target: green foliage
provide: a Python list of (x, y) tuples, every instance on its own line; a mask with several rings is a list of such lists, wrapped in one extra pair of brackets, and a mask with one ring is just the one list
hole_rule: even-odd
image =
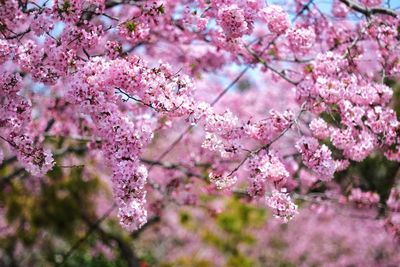
[(226, 265), (224, 266), (229, 267), (234, 267), (238, 266), (245, 267), (250, 267), (254, 266), (254, 262), (249, 258), (244, 256), (245, 255), (236, 255), (229, 257)]
[(45, 185), (42, 185), (39, 192), (35, 194), (30, 189), (26, 187), (23, 181), (13, 180), (11, 184), (11, 192), (4, 194), (4, 192), (0, 192), (0, 200), (5, 202), (7, 207), (7, 219), (11, 222), (22, 219), (31, 226), (26, 234), (27, 236), (38, 231), (40, 227), (47, 230), (52, 230), (55, 234), (66, 237), (72, 236), (81, 219), (80, 209), (85, 206), (85, 212), (91, 212), (93, 205), (87, 196), (99, 189), (99, 184), (97, 179), (82, 179), (82, 168), (73, 168), (68, 175), (64, 175), (60, 167), (55, 166), (53, 170), (49, 173), (49, 177), (53, 179)]
[[(255, 266), (255, 261), (245, 255), (247, 254), (241, 250), (244, 247), (250, 247), (256, 242), (256, 238), (252, 234), (252, 230), (256, 228), (263, 227), (266, 217), (265, 209), (257, 208), (252, 205), (243, 203), (239, 198), (227, 198), (224, 210), (215, 216), (207, 225), (194, 219), (190, 213), (183, 209), (179, 214), (179, 221), (182, 226), (201, 237), (205, 246), (210, 245), (214, 248), (226, 258), (225, 267), (232, 267), (237, 266), (246, 267)], [(165, 267), (180, 266), (195, 266), (204, 267), (213, 266), (213, 264), (203, 259), (198, 259), (195, 257), (182, 257), (173, 262), (163, 263), (159, 266)], [(205, 196), (201, 196), (200, 200), (206, 204), (213, 201), (214, 197)]]
[[(265, 222), (266, 216), (265, 210), (253, 206), (242, 202), (236, 198), (232, 198), (226, 200), (226, 206), (224, 210), (215, 217), (215, 228), (209, 227), (201, 227), (199, 232), (205, 244), (211, 245), (226, 257), (226, 267), (237, 266), (254, 266), (254, 262), (243, 253), (239, 247), (248, 246), (253, 245), (256, 241), (255, 237), (252, 235), (251, 230), (263, 226)], [(180, 221), (183, 225), (187, 225), (193, 222), (188, 214), (181, 212)], [(193, 229), (197, 229), (194, 225)]]
[[(0, 238), (0, 249), (4, 250), (18, 242), (27, 248), (39, 245), (47, 248), (42, 251), (40, 257), (36, 257), (41, 266), (47, 266), (46, 262), (54, 262), (54, 256), (59, 252), (67, 249), (86, 232), (87, 226), (83, 219), (83, 213), (89, 215), (94, 213), (93, 195), (99, 192), (100, 186), (100, 181), (95, 177), (88, 177), (83, 171), (82, 167), (63, 169), (56, 165), (48, 174), (47, 177), (43, 177), (35, 181), (28, 181), (22, 175), (22, 178), (14, 177), (5, 185), (5, 189), (0, 191), (0, 205), (5, 207), (5, 217), (9, 225), (17, 229), (13, 238), (8, 237)], [(74, 265), (77, 266), (109, 266), (107, 265), (101, 265), (98, 259), (92, 261), (100, 264), (90, 265)], [(5, 167), (0, 172), (4, 174), (8, 172)], [(82, 246), (83, 252), (86, 246)], [(33, 187), (32, 182), (36, 183)]]
[(243, 229), (247, 228), (260, 227), (264, 224), (265, 220), (265, 209), (261, 209), (242, 203), (238, 198), (234, 198), (229, 200), (227, 204), (226, 210), (219, 214), (217, 218), (217, 225), (226, 232), (232, 234), (239, 235), (243, 233)]
[(63, 12), (68, 13), (68, 12), (71, 7), (71, 2), (68, 0), (64, 0), (64, 1), (61, 8), (59, 8), (59, 12), (61, 13)]
[(319, 115), (328, 123), (337, 126), (340, 124), (341, 120), (341, 118), (339, 110), (337, 106), (338, 105), (333, 104), (330, 112), (323, 112)]
[(385, 80), (385, 83), (393, 89), (393, 98), (392, 98), (394, 110), (396, 111), (397, 117), (399, 120), (400, 118), (400, 83), (396, 82), (392, 80)]
[(306, 73), (310, 73), (313, 72), (314, 68), (315, 67), (311, 64), (306, 64), (308, 65), (304, 66), (304, 70)]
[(134, 32), (136, 30), (137, 26), (137, 24), (133, 21), (129, 21), (125, 23), (125, 25), (126, 29), (130, 32)]
[(251, 84), (249, 80), (248, 79), (244, 79), (244, 80), (239, 81), (237, 85), (238, 90), (242, 92), (243, 92), (247, 91), (251, 89)]
[(63, 266), (68, 267), (121, 267), (125, 267), (127, 266), (125, 262), (124, 261), (120, 259), (110, 260), (101, 255), (97, 256), (91, 256), (88, 254), (83, 254), (79, 253), (81, 254), (75, 254), (70, 258), (68, 260)]
[[(145, 263), (149, 264), (149, 266), (156, 266), (157, 260), (155, 256), (153, 255), (152, 250), (151, 248), (147, 250), (142, 252), (140, 258), (141, 261)], [(146, 266), (145, 264), (144, 266)]]
[(205, 260), (195, 258), (187, 257), (183, 257), (179, 259), (178, 260), (171, 263), (162, 263), (161, 262), (160, 267), (177, 267), (175, 266), (184, 267), (211, 267), (214, 265), (210, 262)]
[(157, 12), (160, 14), (165, 14), (165, 9), (162, 3), (161, 5), (157, 7)]
[(190, 222), (191, 218), (190, 214), (188, 212), (182, 211), (180, 214), (180, 222), (182, 225), (186, 225)]
[(382, 204), (384, 203), (388, 197), (391, 189), (395, 180), (395, 175), (399, 168), (399, 163), (387, 160), (382, 154), (378, 153), (374, 153), (364, 160), (364, 161), (357, 163), (354, 162), (348, 170), (342, 174), (342, 178), (352, 184), (354, 179), (347, 180), (356, 177), (360, 178), (359, 184), (355, 184), (356, 187), (359, 186), (365, 190), (377, 192), (380, 196)]

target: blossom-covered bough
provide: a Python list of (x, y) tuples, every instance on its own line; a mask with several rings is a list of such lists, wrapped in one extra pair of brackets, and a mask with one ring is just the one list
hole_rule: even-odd
[(400, 76), (400, 17), (397, 11), (381, 1), (359, 1), (333, 0), (331, 10), (321, 9), (317, 1), (294, 0), (283, 6), (256, 0), (222, 1), (211, 0), (191, 1), (66, 0), (40, 1), (0, 1), (0, 157), (1, 167), (11, 166), (14, 171), (6, 174), (7, 181), (16, 178), (23, 172), (28, 180), (46, 182), (43, 177), (55, 167), (68, 165), (91, 166), (90, 171), (98, 170), (111, 182), (120, 224), (129, 231), (136, 231), (145, 225), (149, 216), (162, 217), (163, 207), (169, 203), (197, 206), (199, 194), (240, 195), (250, 201), (267, 206), (275, 216), (286, 222), (301, 212), (292, 198), (311, 202), (328, 201), (372, 207), (380, 210), (380, 217), (386, 221), (386, 228), (395, 236), (400, 237), (398, 175), (389, 181), (386, 194), (376, 194), (373, 187), (353, 181), (348, 171), (354, 165), (374, 155), (383, 154), (389, 161), (400, 162), (400, 124), (395, 110), (399, 105), (392, 88)]

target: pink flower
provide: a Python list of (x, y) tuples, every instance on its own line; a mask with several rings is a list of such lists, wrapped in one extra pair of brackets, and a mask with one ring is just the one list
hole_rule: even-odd
[(219, 190), (232, 187), (237, 181), (237, 177), (234, 175), (233, 175), (227, 173), (219, 174), (211, 172), (209, 175), (210, 182), (214, 184)]
[(237, 38), (242, 36), (247, 33), (249, 29), (247, 21), (246, 22), (244, 11), (238, 7), (234, 5), (222, 8), (218, 12), (218, 21), (220, 25), (224, 31), (225, 35), (229, 38)]
[(372, 7), (380, 5), (382, 2), (382, 0), (359, 0), (361, 3), (368, 7)]
[(147, 219), (147, 211), (144, 206), (143, 202), (139, 200), (134, 199), (129, 203), (124, 204), (119, 207), (118, 216), (120, 220), (120, 223), (126, 230), (131, 232), (136, 230), (143, 226), (146, 223)]
[(378, 194), (374, 192), (364, 192), (359, 188), (353, 188), (349, 197), (349, 199), (350, 201), (355, 203), (356, 205), (360, 207), (364, 207), (365, 206), (370, 207), (377, 204), (378, 203), (380, 198)]
[(293, 122), (294, 116), (292, 111), (288, 110), (282, 113), (278, 112), (274, 110), (269, 110), (269, 116), (265, 119), (261, 120), (255, 123), (249, 127), (249, 134), (253, 137), (265, 143), (269, 143), (271, 141), (289, 126)]
[(349, 11), (349, 8), (343, 3), (339, 0), (334, 0), (332, 4), (332, 14), (337, 17), (343, 18), (346, 17)]
[(276, 190), (274, 190), (270, 196), (266, 198), (266, 202), (268, 207), (271, 208), (274, 217), (281, 219), (282, 221), (286, 223), (292, 219), (298, 212), (298, 210), (297, 212), (298, 206), (292, 202), (291, 198), (288, 193), (286, 193), (284, 189), (280, 192)]
[(261, 17), (267, 24), (270, 31), (277, 34), (281, 34), (285, 33), (288, 28), (290, 27), (290, 23), (288, 14), (279, 6), (275, 5), (270, 5), (261, 10)]
[(310, 27), (306, 28), (302, 27), (295, 26), (297, 27), (291, 28), (289, 29), (287, 33), (288, 40), (291, 48), (293, 52), (297, 53), (305, 53), (309, 51), (312, 47), (314, 44), (316, 36), (314, 30)]
[(330, 133), (328, 127), (327, 123), (321, 118), (317, 118), (312, 120), (309, 126), (311, 131), (312, 131), (314, 136), (319, 139), (324, 139), (328, 137)]
[(388, 199), (386, 203), (387, 203), (388, 208), (393, 212), (400, 212), (400, 190), (397, 188), (392, 188)]
[(336, 170), (336, 162), (332, 159), (331, 152), (327, 146), (325, 145), (320, 146), (317, 140), (313, 138), (307, 137), (303, 137), (297, 142), (296, 147), (301, 154), (304, 164), (318, 174), (320, 179), (324, 181), (332, 179), (334, 174)]

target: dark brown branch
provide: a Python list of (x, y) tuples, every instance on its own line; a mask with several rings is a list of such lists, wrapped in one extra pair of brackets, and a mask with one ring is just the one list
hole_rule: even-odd
[(394, 17), (397, 17), (397, 13), (394, 10), (386, 8), (378, 7), (368, 8), (361, 5), (351, 0), (340, 0), (341, 2), (350, 8), (368, 17), (369, 17), (372, 15), (380, 14), (387, 15)]
[(159, 222), (160, 222), (160, 217), (156, 216), (155, 216), (151, 218), (142, 226), (142, 227), (134, 232), (133, 232), (131, 236), (135, 239), (139, 237), (141, 233), (142, 233), (151, 226)]
[(15, 170), (15, 171), (10, 174), (6, 176), (1, 178), (0, 183), (0, 189), (3, 189), (5, 185), (9, 183), (12, 179), (26, 172), (24, 168), (19, 168)]
[(157, 109), (150, 104), (143, 101), (143, 100), (136, 98), (133, 96), (132, 96), (126, 92), (124, 91), (120, 88), (116, 87), (115, 89), (120, 93), (126, 97), (128, 99), (123, 99), (123, 101), (126, 101), (130, 99), (135, 101), (141, 104), (157, 111)]
[(250, 49), (251, 48), (247, 48), (248, 51), (254, 58), (256, 60), (260, 63), (266, 68), (277, 74), (283, 79), (288, 82), (294, 85), (297, 85), (301, 82), (299, 81), (295, 81), (286, 76), (283, 71), (280, 71), (276, 69), (271, 66), (264, 60)]
[(204, 176), (199, 174), (194, 173), (190, 171), (186, 168), (178, 164), (172, 163), (167, 163), (159, 161), (152, 160), (141, 158), (140, 161), (151, 166), (160, 166), (161, 168), (175, 170), (181, 171), (184, 174), (189, 177), (194, 177), (202, 179), (206, 179), (207, 177)]
[(103, 216), (98, 219), (90, 225), (89, 229), (86, 233), (82, 238), (78, 239), (78, 241), (73, 244), (70, 248), (64, 255), (61, 262), (56, 265), (59, 266), (63, 266), (71, 255), (97, 230), (98, 230), (99, 225), (113, 212), (116, 207), (116, 204), (113, 204), (103, 215)]
[(118, 5), (125, 4), (134, 4), (139, 2), (143, 2), (145, 1), (135, 0), (108, 0), (105, 5), (106, 9), (112, 8)]
[(23, 36), (31, 31), (31, 29), (29, 28), (24, 31), (16, 34), (15, 34), (11, 36), (5, 36), (4, 38), (7, 40), (17, 39), (20, 40)]
[[(29, 173), (23, 168), (19, 168), (15, 170), (15, 171), (8, 175), (4, 177), (0, 177), (0, 190), (2, 190), (4, 186), (10, 182), (11, 180), (15, 178), (21, 174), (23, 174), (27, 175)], [(62, 156), (69, 153), (81, 153), (87, 150), (87, 147), (78, 147), (76, 148), (72, 147), (68, 147), (68, 148), (55, 152), (54, 155), (56, 157), (58, 156)], [(0, 165), (0, 169), (1, 168), (8, 164), (15, 162), (17, 159), (17, 157), (11, 157), (7, 159)]]
[[(117, 245), (120, 251), (122, 257), (126, 262), (128, 267), (140, 267), (140, 261), (136, 254), (134, 252), (133, 248), (125, 241), (120, 237), (114, 234), (107, 232), (100, 226), (98, 226), (97, 231), (103, 241), (106, 242), (114, 241)], [(90, 225), (90, 222), (87, 223)]]
[(11, 164), (17, 161), (17, 157), (16, 156), (12, 156), (8, 158), (3, 161), (0, 165), (0, 169), (1, 169), (6, 166), (6, 165)]

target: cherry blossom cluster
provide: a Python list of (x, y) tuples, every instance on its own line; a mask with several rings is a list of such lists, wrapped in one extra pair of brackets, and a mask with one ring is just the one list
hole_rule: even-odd
[(218, 11), (219, 22), (227, 38), (236, 38), (240, 37), (244, 35), (250, 31), (250, 25), (247, 21), (243, 10), (236, 6), (230, 6), (222, 8)]
[(328, 180), (332, 178), (334, 173), (336, 170), (336, 162), (332, 158), (331, 152), (326, 145), (319, 145), (318, 140), (314, 138), (310, 137), (305, 137), (300, 139), (296, 145), (297, 149), (301, 153), (304, 164), (308, 167), (313, 170), (317, 173), (321, 180)]
[(42, 143), (37, 141), (34, 134), (29, 133), (31, 125), (31, 104), (20, 94), (23, 88), (21, 75), (17, 73), (3, 72), (0, 79), (1, 89), (0, 94), (0, 98), (2, 101), (1, 111), (2, 117), (0, 121), (0, 128), (6, 130), (1, 133), (5, 135), (0, 137), (9, 144), (11, 148), (16, 154), (21, 164), (34, 176), (39, 176), (43, 175), (52, 168), (53, 162), (52, 153), (48, 150), (44, 148)]
[(388, 199), (386, 204), (387, 204), (389, 211), (389, 215), (386, 220), (385, 222), (385, 226), (389, 233), (398, 240), (400, 240), (400, 192), (398, 188), (392, 188)]
[(249, 178), (249, 194), (254, 197), (255, 196), (263, 197), (267, 191), (268, 185), (276, 188), (281, 189), (286, 183), (289, 177), (289, 173), (282, 162), (279, 158), (274, 152), (271, 151), (262, 155), (257, 155), (253, 157), (249, 160), (248, 168), (250, 169)]
[(290, 220), (298, 213), (297, 209), (298, 209), (297, 205), (292, 202), (291, 198), (288, 193), (284, 192), (286, 191), (281, 192), (274, 190), (272, 193), (272, 195), (266, 198), (267, 205), (271, 208), (274, 216), (278, 218), (283, 220), (283, 222), (287, 222)]
[(232, 187), (237, 181), (237, 177), (233, 175), (227, 174), (218, 174), (210, 173), (210, 177), (209, 178), (211, 183), (216, 184), (214, 185), (218, 188), (216, 189), (222, 189)]
[(285, 33), (288, 28), (290, 27), (290, 23), (288, 14), (279, 6), (275, 5), (269, 5), (261, 11), (262, 15), (262, 19), (266, 22), (268, 27), (271, 32), (277, 34), (281, 34)]
[(298, 27), (294, 27), (289, 29), (287, 35), (289, 43), (290, 46), (293, 51), (299, 53), (304, 53), (309, 51), (312, 47), (315, 41), (316, 36), (314, 30), (311, 28)]
[[(102, 58), (95, 58), (84, 64), (79, 72), (75, 74), (70, 84), (68, 95), (69, 100), (84, 114), (90, 116), (86, 119), (93, 122), (94, 133), (102, 140), (102, 151), (112, 168), (113, 172), (113, 185), (114, 193), (119, 209), (120, 222), (126, 228), (132, 231), (142, 226), (146, 221), (146, 211), (145, 207), (146, 195), (144, 188), (147, 178), (147, 170), (145, 166), (140, 164), (139, 158), (143, 148), (152, 141), (155, 122), (146, 114), (145, 109), (150, 108), (162, 113), (166, 113), (170, 116), (181, 116), (189, 113), (192, 101), (188, 94), (193, 88), (186, 76), (175, 75), (167, 65), (163, 64), (156, 68), (149, 68), (137, 56), (109, 61)], [(127, 114), (119, 108), (126, 101), (133, 101), (137, 107), (136, 114)]]
[(348, 198), (350, 200), (348, 201), (354, 202), (357, 206), (361, 207), (366, 206), (371, 206), (376, 205), (379, 201), (380, 199), (378, 194), (373, 192), (364, 192), (359, 188), (353, 188)]

